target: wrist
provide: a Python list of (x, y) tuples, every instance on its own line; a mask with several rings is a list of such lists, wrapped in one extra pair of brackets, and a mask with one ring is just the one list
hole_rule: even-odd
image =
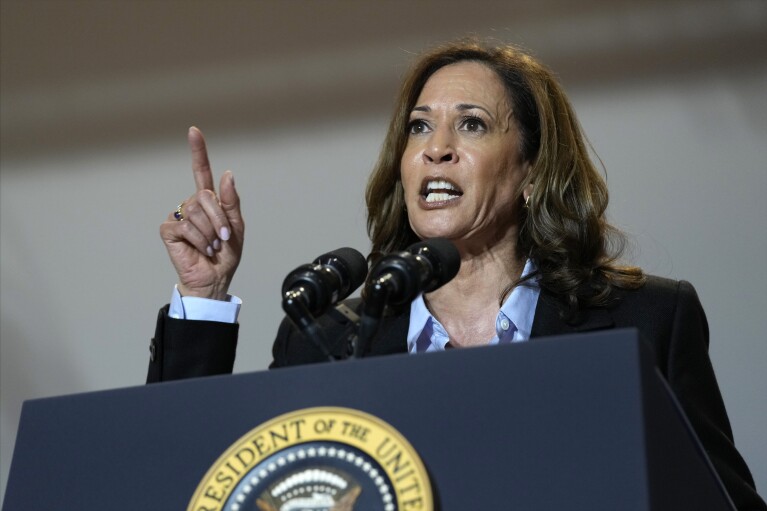
[(228, 284), (215, 285), (199, 287), (192, 287), (185, 285), (182, 283), (177, 283), (177, 289), (182, 297), (191, 297), (204, 298), (213, 300), (226, 301), (228, 298)]

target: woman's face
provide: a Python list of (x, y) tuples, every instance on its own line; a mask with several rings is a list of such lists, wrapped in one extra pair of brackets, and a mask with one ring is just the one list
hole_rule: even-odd
[(529, 166), (520, 160), (520, 136), (504, 86), (494, 71), (481, 63), (466, 61), (442, 67), (428, 79), (410, 115), (407, 145), (401, 160), (401, 176), (410, 225), (419, 238), (445, 237), (459, 243), (464, 240), (485, 245), (506, 239), (516, 240), (517, 226), (514, 217), (516, 191)]

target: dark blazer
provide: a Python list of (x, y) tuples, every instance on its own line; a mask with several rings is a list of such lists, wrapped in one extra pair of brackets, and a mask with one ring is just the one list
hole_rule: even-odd
[[(694, 288), (688, 282), (649, 277), (647, 283), (638, 290), (616, 290), (613, 303), (608, 307), (595, 307), (584, 310), (572, 321), (563, 321), (563, 306), (556, 296), (542, 289), (536, 309), (531, 338), (612, 328), (636, 327), (653, 350), (657, 366), (674, 392), (738, 509), (767, 510), (767, 506), (756, 493), (753, 480), (748, 468), (733, 444), (731, 428), (708, 354), (709, 334), (705, 315)], [(148, 382), (152, 382), (232, 372), (236, 349), (238, 325), (201, 321), (175, 320), (167, 317), (167, 306), (160, 311), (155, 336), (152, 340)], [(272, 368), (325, 361), (326, 357), (293, 328), (287, 319), (281, 323), (274, 345)], [(378, 336), (367, 352), (372, 356), (407, 352), (406, 338), (409, 324), (409, 310), (384, 316)], [(330, 341), (329, 350), (336, 357), (343, 358), (348, 351), (348, 339), (353, 327), (352, 322), (335, 310), (319, 319)]]

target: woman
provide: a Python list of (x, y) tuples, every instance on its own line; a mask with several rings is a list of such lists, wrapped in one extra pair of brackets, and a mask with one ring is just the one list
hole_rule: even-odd
[[(580, 127), (564, 93), (549, 71), (527, 55), (511, 47), (486, 48), (472, 42), (448, 45), (422, 57), (405, 80), (378, 163), (367, 186), (368, 230), (372, 243), (371, 262), (424, 238), (445, 237), (454, 242), (461, 255), (461, 270), (450, 283), (384, 318), (381, 333), (370, 348), (370, 354), (431, 351), (454, 347), (522, 341), (538, 336), (615, 327), (635, 326), (654, 348), (658, 366), (677, 395), (725, 485), (740, 508), (763, 508), (746, 465), (733, 446), (729, 423), (708, 356), (708, 334), (705, 316), (692, 285), (644, 275), (640, 269), (617, 265), (624, 238), (606, 222), (607, 187), (589, 157)], [(162, 309), (152, 349), (149, 381), (231, 372), (235, 351), (237, 306), (226, 293), (241, 256), (244, 228), (231, 172), (224, 173), (216, 196), (201, 133), (193, 128), (189, 134), (197, 191), (162, 223), (161, 234), (180, 279), (170, 308)], [(324, 354), (300, 337), (286, 320), (280, 328), (273, 349), (273, 367), (326, 360)], [(320, 319), (334, 343), (329, 349), (337, 356), (345, 355), (345, 333), (351, 326), (330, 314)]]

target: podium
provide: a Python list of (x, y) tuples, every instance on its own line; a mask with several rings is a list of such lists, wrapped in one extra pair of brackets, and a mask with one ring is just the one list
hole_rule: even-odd
[(399, 355), (196, 379), (29, 401), (24, 403), (3, 509), (7, 511), (67, 509), (185, 510), (202, 479), (224, 452), (255, 427), (285, 413), (315, 407), (339, 407), (365, 412), (391, 425), (412, 445), (429, 473), (435, 510), (622, 510), (733, 509), (732, 504), (672, 394), (653, 365), (651, 354), (633, 329), (537, 339), (528, 343), (458, 350), (416, 356)]

